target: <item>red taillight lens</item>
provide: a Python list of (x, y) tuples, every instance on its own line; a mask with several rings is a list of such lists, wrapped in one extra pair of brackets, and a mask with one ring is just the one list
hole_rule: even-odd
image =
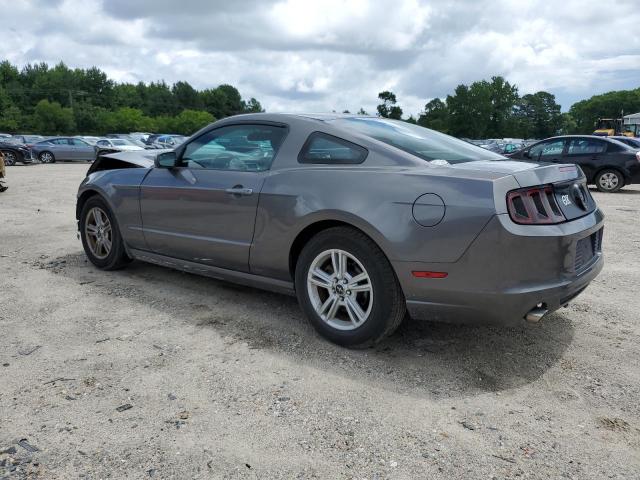
[(556, 201), (553, 188), (550, 184), (544, 186), (524, 188), (512, 191), (507, 194), (507, 204), (510, 217), (515, 223), (522, 224), (555, 224), (563, 222), (566, 220)]

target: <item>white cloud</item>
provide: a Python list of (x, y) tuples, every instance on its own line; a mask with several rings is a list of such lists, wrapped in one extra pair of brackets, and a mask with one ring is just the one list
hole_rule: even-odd
[(417, 114), (429, 99), (451, 93), (458, 84), (500, 75), (517, 84), (522, 94), (544, 89), (557, 93), (561, 101), (619, 88), (640, 87), (640, 39), (635, 35), (640, 19), (636, 1), (617, 0), (614, 8), (593, 0), (566, 0), (562, 2), (502, 0), (481, 1), (467, 0), (432, 2), (413, 0), (247, 0), (235, 3), (224, 0), (95, 0), (28, 1), (0, 0), (3, 17), (0, 47), (0, 56), (20, 65), (41, 60), (54, 64), (61, 60), (73, 67), (99, 66), (118, 81), (187, 80), (199, 89), (226, 83), (236, 85), (245, 97), (255, 96), (270, 111), (324, 111), (363, 108), (373, 114), (379, 90), (392, 89), (407, 114)]

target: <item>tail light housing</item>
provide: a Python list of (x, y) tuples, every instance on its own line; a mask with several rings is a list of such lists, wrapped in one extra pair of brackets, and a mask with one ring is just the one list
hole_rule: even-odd
[(511, 191), (507, 193), (507, 204), (510, 217), (516, 224), (541, 225), (558, 224), (567, 220), (558, 205), (552, 185), (542, 185), (544, 186), (529, 187)]

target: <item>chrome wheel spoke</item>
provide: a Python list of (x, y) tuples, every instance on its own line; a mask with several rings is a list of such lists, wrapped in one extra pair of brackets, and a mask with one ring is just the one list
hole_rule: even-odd
[(332, 286), (332, 278), (329, 274), (317, 268), (310, 272), (309, 282), (310, 282), (320, 287), (330, 290)]
[(330, 295), (324, 303), (320, 307), (317, 311), (320, 316), (328, 320), (332, 318), (335, 314), (336, 309), (337, 311), (338, 297), (335, 295)]
[(346, 297), (345, 307), (350, 318), (352, 322), (355, 326), (359, 326), (366, 318), (366, 314), (358, 304), (352, 297)]
[(332, 266), (334, 271), (334, 275), (338, 277), (342, 277), (346, 271), (346, 267), (347, 259), (345, 254), (341, 251), (337, 250), (333, 250), (331, 254), (331, 258)]

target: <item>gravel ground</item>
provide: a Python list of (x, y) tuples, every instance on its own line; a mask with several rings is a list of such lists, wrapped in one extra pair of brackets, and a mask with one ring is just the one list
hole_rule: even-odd
[(87, 263), (75, 231), (75, 191), (87, 168), (83, 163), (8, 167), (9, 190), (0, 196), (0, 478), (358, 478), (498, 478), (640, 478), (640, 296), (638, 292), (640, 276), (640, 187), (627, 188), (618, 194), (593, 194), (607, 215), (604, 246), (606, 267), (590, 288), (570, 305), (535, 326), (519, 325), (513, 328), (466, 327), (410, 322), (378, 347), (358, 352), (342, 349), (323, 341), (305, 323), (294, 299), (140, 263), (118, 272), (101, 272)]

